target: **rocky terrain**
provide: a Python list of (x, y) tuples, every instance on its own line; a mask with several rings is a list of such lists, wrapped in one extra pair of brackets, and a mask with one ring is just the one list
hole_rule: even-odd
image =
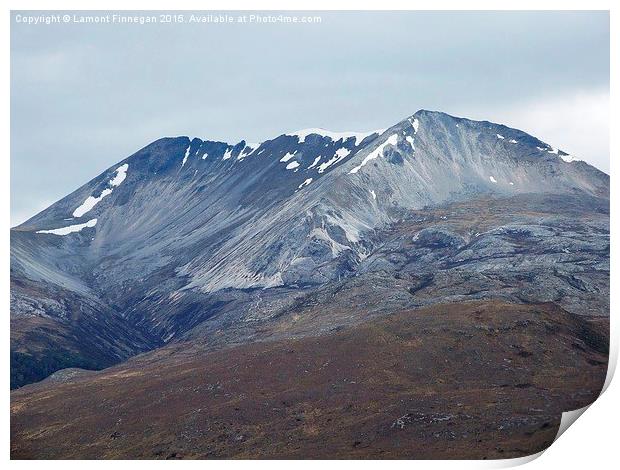
[[(317, 129), (294, 132), (257, 144), (229, 144), (184, 137), (160, 139), (134, 154), (11, 231), (11, 387), (20, 389), (12, 393), (12, 455), (26, 457), (308, 457), (325, 448), (335, 457), (431, 457), (450, 442), (450, 457), (526, 455), (551, 443), (561, 411), (582, 406), (595, 398), (605, 378), (609, 304), (609, 176), (522, 131), (487, 122), (474, 121), (421, 110), (388, 129), (365, 133), (335, 133)], [(195, 412), (180, 401), (186, 387), (198, 389), (194, 406), (206, 410), (184, 441), (182, 430), (164, 431), (162, 423)], [(334, 416), (320, 416), (306, 429), (288, 422), (290, 409), (324, 409), (333, 391)], [(79, 433), (88, 420), (104, 420), (116, 410), (125, 430), (103, 427), (104, 434)], [(227, 406), (206, 391), (214, 376), (234, 384), (226, 393)], [(386, 421), (399, 412), (407, 432), (385, 431)], [(349, 395), (334, 386), (354, 373), (361, 376)], [(470, 393), (467, 412), (452, 409), (455, 393)], [(523, 403), (545, 398), (544, 414), (528, 413)], [(328, 356), (340, 365), (326, 376), (315, 366)], [(398, 409), (399, 400), (419, 400), (419, 409)], [(255, 412), (268, 389), (270, 410)], [(383, 392), (371, 383), (373, 374), (389, 385)], [(76, 412), (62, 425), (58, 420), (62, 409)], [(274, 428), (273, 445), (266, 445), (265, 429)], [(436, 418), (466, 413), (468, 421)], [(300, 364), (312, 364), (307, 383)], [(503, 441), (499, 450), (489, 447), (492, 439)], [(469, 427), (484, 435), (477, 444)], [(91, 393), (107, 381), (115, 386)], [(76, 435), (63, 445), (61, 435)], [(141, 421), (149, 412), (158, 419)]]

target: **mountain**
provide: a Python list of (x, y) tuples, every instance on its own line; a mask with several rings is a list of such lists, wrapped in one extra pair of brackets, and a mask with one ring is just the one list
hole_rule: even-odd
[(595, 400), (605, 380), (609, 348), (609, 175), (517, 129), (422, 110), (385, 130), (362, 133), (310, 129), (281, 135), (261, 143), (226, 143), (183, 137), (160, 139), (146, 146), (11, 231), (11, 388), (11, 454), (13, 458), (494, 458), (525, 456), (546, 448), (556, 435), (562, 411), (583, 407)]
[(293, 335), (309, 335), (363, 321), (354, 314), (304, 317), (303, 312), (313, 305), (370, 304), (369, 315), (448, 302), (496, 299), (515, 303), (555, 302), (570, 314), (608, 316), (609, 298), (609, 176), (526, 133), (497, 124), (469, 120), (423, 110), (384, 130), (367, 133), (337, 133), (314, 129), (285, 134), (255, 145), (242, 141), (234, 145), (188, 137), (161, 138), (133, 154), (11, 231), (11, 328), (12, 388), (41, 379), (61, 368), (100, 369), (170, 343), (195, 340), (214, 348), (281, 337), (282, 322), (294, 317), (306, 325)]

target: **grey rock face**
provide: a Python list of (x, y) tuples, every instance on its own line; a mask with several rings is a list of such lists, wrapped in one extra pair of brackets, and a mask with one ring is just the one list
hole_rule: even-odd
[(556, 302), (569, 312), (587, 315), (607, 315), (609, 310), (609, 236), (608, 201), (580, 196), (523, 195), (510, 198), (473, 200), (421, 212), (434, 218), (422, 221), (413, 219), (400, 224), (416, 234), (408, 240), (408, 235), (387, 236), (388, 241), (363, 262), (357, 270), (361, 273), (389, 273), (412, 281), (411, 291), (416, 306), (440, 302), (448, 298), (463, 300), (498, 298), (515, 302)]
[[(183, 137), (158, 139), (11, 231), (12, 318), (45, 317), (62, 324), (73, 315), (63, 300), (69, 294), (92, 306), (92, 318), (113, 318), (125, 326), (116, 346), (130, 355), (165, 342), (199, 334), (208, 335), (219, 326), (263, 322), (297, 308), (305, 296), (358, 277), (400, 273), (413, 281), (403, 291), (390, 287), (395, 297), (415, 304), (498, 295), (518, 301), (554, 301), (580, 314), (595, 309), (605, 315), (608, 272), (608, 176), (523, 132), (487, 122), (479, 122), (421, 110), (387, 130), (363, 135), (338, 135), (319, 130), (283, 135), (259, 144), (230, 144)], [(501, 200), (542, 205), (543, 217), (513, 205), (497, 224), (479, 233), (457, 229), (439, 208), (471, 201)], [(407, 232), (413, 212), (420, 218), (418, 231)], [(44, 286), (45, 294), (24, 290), (21, 285)], [(485, 208), (472, 202), (473, 219)], [(405, 230), (401, 238), (391, 236), (398, 226)], [(579, 213), (577, 221), (566, 214)]]

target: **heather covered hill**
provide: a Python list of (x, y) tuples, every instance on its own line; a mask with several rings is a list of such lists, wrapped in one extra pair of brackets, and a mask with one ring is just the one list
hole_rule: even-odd
[[(13, 392), (11, 403), (11, 458), (134, 458), (151, 459), (202, 458), (508, 458), (529, 455), (548, 447), (556, 435), (562, 411), (580, 408), (595, 400), (604, 383), (608, 351), (606, 319), (570, 314), (551, 304), (517, 305), (498, 302), (462, 302), (404, 311), (315, 337), (256, 342), (210, 352), (198, 343), (176, 343), (100, 372), (67, 371)], [(328, 304), (316, 309), (331, 309)]]

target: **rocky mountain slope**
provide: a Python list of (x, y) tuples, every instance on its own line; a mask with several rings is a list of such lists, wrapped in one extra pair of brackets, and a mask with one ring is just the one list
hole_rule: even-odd
[[(58, 369), (69, 367), (101, 368), (162, 345), (190, 339), (217, 346), (266, 339), (278, 334), (275, 326), (321, 296), (361, 292), (358, 303), (377, 301), (377, 311), (475, 299), (500, 299), (518, 303), (555, 302), (571, 313), (607, 316), (609, 284), (609, 176), (523, 132), (497, 124), (467, 120), (435, 112), (421, 111), (387, 129), (369, 133), (335, 133), (314, 129), (282, 135), (258, 144), (229, 144), (184, 137), (160, 139), (134, 154), (11, 231), (11, 285), (12, 387), (39, 380)], [(340, 325), (337, 314), (328, 314), (309, 324), (304, 334), (317, 334)], [(383, 292), (373, 299), (367, 294), (384, 285)]]

